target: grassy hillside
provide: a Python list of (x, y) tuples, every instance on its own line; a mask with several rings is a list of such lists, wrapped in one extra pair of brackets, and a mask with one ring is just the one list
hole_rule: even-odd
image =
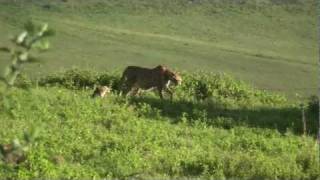
[[(162, 100), (152, 93), (148, 93), (141, 97), (127, 99), (119, 96), (115, 93), (111, 94), (105, 99), (90, 99), (92, 91), (81, 87), (93, 82), (115, 83), (119, 77), (109, 73), (96, 74), (89, 71), (69, 71), (65, 74), (50, 76), (41, 80), (40, 84), (46, 87), (34, 86), (20, 79), (17, 83), (27, 89), (13, 88), (0, 99), (0, 117), (1, 121), (0, 142), (4, 144), (19, 141), (23, 144), (24, 132), (38, 131), (26, 154), (26, 160), (18, 165), (13, 165), (0, 161), (0, 177), (16, 179), (53, 178), (77, 179), (82, 178), (119, 178), (123, 179), (136, 178), (140, 179), (159, 178), (213, 178), (217, 179), (232, 178), (259, 179), (263, 178), (274, 179), (316, 179), (320, 177), (319, 161), (317, 160), (318, 150), (315, 140), (317, 113), (309, 107), (306, 111), (308, 123), (308, 136), (300, 136), (302, 130), (299, 106), (287, 102), (284, 97), (254, 89), (225, 75), (184, 74), (185, 85), (177, 88), (174, 101)], [(211, 95), (208, 99), (200, 100), (201, 96), (193, 96), (203, 92)], [(208, 85), (204, 92), (203, 83)]]
[[(297, 92), (303, 95), (315, 94), (316, 90), (317, 49), (315, 1), (262, 1), (256, 4), (255, 1), (187, 1), (181, 0), (171, 1), (148, 1), (144, 0), (130, 1), (125, 0), (117, 1), (104, 1), (100, 0), (84, 1), (15, 1), (2, 0), (0, 8), (0, 29), (1, 37), (0, 45), (6, 45), (10, 34), (18, 31), (25, 20), (30, 18), (36, 21), (47, 22), (56, 29), (57, 35), (53, 40), (52, 51), (42, 56), (47, 61), (40, 65), (40, 69), (34, 72), (35, 65), (27, 69), (30, 74), (54, 72), (74, 66), (95, 68), (99, 70), (105, 70), (122, 69), (128, 65), (154, 66), (160, 64), (165, 64), (171, 67), (182, 70), (189, 70), (200, 69), (213, 72), (225, 72), (260, 88), (283, 92), (292, 96)], [(0, 54), (1, 59), (7, 58)]]
[[(7, 88), (0, 82), (0, 177), (6, 179), (92, 179), (115, 178), (122, 179), (181, 178), (228, 179), (232, 178), (249, 179), (320, 179), (319, 148), (316, 141), (319, 113), (319, 100), (315, 97), (304, 104), (304, 112), (307, 124), (307, 133), (303, 135), (301, 101), (290, 101), (287, 97), (299, 92), (305, 97), (316, 92), (317, 50), (315, 0), (242, 0), (74, 0), (0, 0), (0, 47), (9, 44), (8, 36), (19, 32), (24, 22), (29, 19), (39, 22), (48, 22), (56, 31), (56, 36), (51, 39), (52, 47), (49, 51), (40, 55), (44, 63), (27, 65), (24, 76), (19, 76), (15, 87)], [(152, 92), (146, 92), (142, 96), (126, 98), (118, 95), (121, 71), (128, 65), (152, 66), (164, 64), (173, 69), (179, 70), (183, 80), (182, 84), (174, 89), (174, 100), (166, 99), (162, 100)], [(94, 85), (112, 86), (113, 91), (105, 98), (90, 98)], [(10, 57), (0, 53), (0, 68), (4, 68)]]

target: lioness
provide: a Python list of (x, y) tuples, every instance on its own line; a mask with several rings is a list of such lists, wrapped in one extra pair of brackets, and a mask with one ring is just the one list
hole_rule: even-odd
[(105, 86), (100, 86), (96, 87), (91, 97), (94, 98), (94, 97), (98, 96), (102, 98), (111, 91), (109, 87)]
[(130, 92), (134, 95), (138, 93), (140, 89), (145, 90), (153, 89), (155, 88), (158, 90), (160, 98), (163, 99), (163, 93), (162, 95), (163, 90), (164, 90), (170, 94), (170, 98), (172, 99), (173, 94), (171, 90), (170, 91), (169, 86), (171, 82), (177, 85), (181, 84), (182, 79), (179, 75), (171, 71), (167, 68), (164, 66), (160, 65), (152, 69), (135, 66), (128, 66), (124, 71), (121, 79), (122, 85), (122, 90), (123, 94), (128, 95), (129, 91)]

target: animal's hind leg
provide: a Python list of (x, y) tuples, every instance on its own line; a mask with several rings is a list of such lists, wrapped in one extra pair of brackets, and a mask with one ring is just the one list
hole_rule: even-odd
[(134, 82), (130, 80), (127, 79), (126, 82), (123, 83), (122, 88), (122, 94), (126, 96), (127, 96), (132, 89), (133, 88)]
[(162, 89), (160, 88), (158, 88), (158, 92), (161, 99), (163, 99)]
[(132, 88), (131, 86), (126, 85), (122, 87), (121, 94), (119, 95), (124, 96), (129, 96), (127, 95), (131, 92)]
[(127, 86), (126, 86), (123, 91), (123, 95), (125, 96), (129, 96), (128, 95), (131, 91), (132, 88)]
[(131, 92), (132, 96), (136, 96), (139, 92), (139, 88), (134, 88)]

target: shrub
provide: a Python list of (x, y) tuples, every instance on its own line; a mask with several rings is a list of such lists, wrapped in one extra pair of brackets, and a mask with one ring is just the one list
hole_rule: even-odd
[(93, 70), (82, 70), (75, 68), (74, 69), (68, 70), (67, 71), (51, 75), (46, 76), (40, 79), (39, 81), (39, 85), (42, 86), (61, 86), (70, 89), (81, 89), (92, 88), (96, 85), (105, 85), (111, 87), (113, 91), (118, 91), (120, 86), (120, 80), (119, 76), (115, 73), (104, 72), (104, 73), (92, 71)]
[(319, 97), (315, 95), (313, 95), (309, 97), (308, 102), (308, 109), (311, 113), (316, 114), (320, 113), (319, 112)]
[(282, 104), (286, 102), (286, 98), (283, 96), (260, 90), (255, 89), (243, 82), (235, 79), (227, 74), (218, 74), (198, 72), (196, 73), (184, 73), (183, 76), (184, 82), (180, 88), (180, 95), (187, 97), (193, 97), (197, 100), (201, 101), (212, 97), (219, 100), (222, 99), (232, 99), (239, 102), (255, 104), (266, 104), (271, 105)]
[(38, 26), (30, 21), (24, 25), (24, 31), (12, 39), (12, 44), (13, 42), (14, 47), (0, 47), (0, 51), (12, 54), (11, 55), (11, 62), (10, 66), (6, 67), (3, 77), (0, 77), (0, 81), (2, 81), (8, 86), (13, 86), (17, 77), (21, 72), (23, 65), (27, 63), (33, 63), (39, 61), (34, 57), (32, 55), (31, 50), (36, 49), (40, 51), (44, 51), (48, 50), (50, 45), (47, 37), (51, 36), (55, 33), (50, 29), (48, 28), (48, 24), (43, 24), (42, 26)]
[(96, 84), (97, 80), (96, 81), (96, 76), (92, 71), (75, 69), (70, 69), (72, 70), (68, 70), (63, 73), (51, 75), (45, 77), (40, 79), (39, 84), (40, 85), (59, 85), (67, 88), (74, 89), (79, 89), (83, 88), (92, 87)]
[(106, 85), (112, 88), (113, 91), (119, 91), (121, 86), (120, 78), (119, 74), (115, 73), (111, 73), (105, 72), (106, 73), (101, 73), (97, 78), (97, 82), (101, 85)]
[[(213, 100), (233, 104), (241, 104), (245, 105), (249, 104), (264, 105), (277, 105), (287, 103), (285, 96), (275, 94), (265, 91), (255, 89), (243, 82), (235, 79), (227, 74), (217, 74), (201, 72), (195, 73), (183, 73), (183, 82), (181, 86), (175, 87), (175, 96), (180, 99), (203, 101)], [(112, 88), (113, 92), (118, 92), (121, 86), (120, 77), (120, 73), (116, 72), (97, 72), (89, 70), (72, 69), (61, 73), (50, 75), (40, 79), (39, 85), (56, 85), (65, 87), (71, 89), (77, 89), (92, 88), (96, 85), (106, 85)]]
[(28, 76), (23, 73), (22, 73), (18, 75), (15, 81), (15, 86), (21, 88), (26, 89), (31, 88), (34, 84), (34, 83)]

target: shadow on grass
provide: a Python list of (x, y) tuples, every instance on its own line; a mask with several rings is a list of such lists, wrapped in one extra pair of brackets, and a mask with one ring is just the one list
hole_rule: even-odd
[[(130, 99), (130, 103), (136, 106), (138, 111), (142, 116), (155, 118), (153, 112), (139, 111), (139, 105), (144, 103), (150, 105), (153, 111), (160, 111), (162, 116), (168, 117), (172, 119), (172, 123), (177, 123), (182, 121), (186, 116), (189, 123), (194, 123), (198, 121), (203, 122), (214, 127), (220, 127), (228, 129), (238, 126), (242, 126), (262, 128), (277, 129), (279, 132), (284, 133), (289, 129), (296, 134), (302, 134), (303, 130), (301, 116), (301, 110), (296, 107), (275, 108), (269, 107), (243, 108), (231, 109), (227, 108), (220, 103), (214, 102), (194, 102), (183, 100), (176, 100), (172, 101), (168, 100), (161, 100), (157, 98), (147, 97), (135, 97)], [(307, 111), (306, 115), (307, 123), (307, 128), (308, 134), (316, 135), (317, 129), (317, 115)]]

